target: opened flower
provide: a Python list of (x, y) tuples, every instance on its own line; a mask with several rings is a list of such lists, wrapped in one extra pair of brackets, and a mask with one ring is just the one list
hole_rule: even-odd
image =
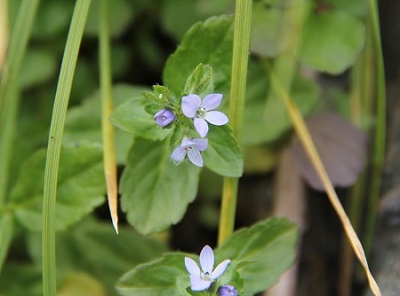
[(238, 293), (235, 287), (230, 285), (225, 285), (221, 287), (220, 288), (218, 291), (218, 295), (221, 296), (238, 296)]
[(171, 122), (175, 120), (175, 116), (173, 112), (169, 110), (165, 109), (162, 109), (154, 115), (154, 118), (158, 126), (164, 127), (171, 123)]
[(186, 268), (190, 275), (190, 279), (191, 287), (192, 291), (200, 291), (208, 289), (214, 281), (224, 273), (227, 267), (231, 261), (228, 259), (221, 262), (213, 271), (214, 263), (214, 254), (212, 248), (207, 245), (201, 250), (200, 256), (200, 263), (201, 269), (194, 260), (188, 257), (185, 257), (185, 264)]
[(203, 167), (203, 159), (200, 152), (206, 150), (208, 145), (208, 139), (191, 139), (184, 137), (180, 146), (176, 148), (170, 156), (174, 161), (178, 162), (182, 162), (187, 155), (189, 160), (195, 165), (199, 167)]
[(197, 131), (201, 137), (205, 137), (208, 132), (208, 123), (218, 126), (221, 126), (225, 124), (229, 121), (227, 116), (223, 113), (219, 111), (211, 111), (219, 106), (221, 102), (223, 95), (221, 94), (210, 94), (205, 96), (203, 100), (196, 94), (192, 94), (183, 97), (181, 105), (183, 114), (187, 117), (194, 119), (194, 125)]

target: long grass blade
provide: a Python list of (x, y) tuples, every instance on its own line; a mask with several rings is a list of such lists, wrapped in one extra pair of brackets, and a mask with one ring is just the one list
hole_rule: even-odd
[(42, 250), (43, 282), (43, 296), (56, 296), (56, 271), (55, 248), (55, 210), (57, 190), (58, 171), (63, 133), (66, 113), (77, 59), (86, 19), (90, 4), (90, 0), (78, 0), (75, 5), (64, 53), (54, 103), (49, 136), (46, 163), (45, 168), (42, 221)]

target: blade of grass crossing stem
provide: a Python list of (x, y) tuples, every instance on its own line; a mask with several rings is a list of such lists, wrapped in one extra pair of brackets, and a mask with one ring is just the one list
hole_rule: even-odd
[[(12, 148), (19, 102), (19, 90), (18, 79), (22, 61), (24, 56), (32, 26), (40, 0), (22, 1), (21, 2), (13, 31), (11, 36), (6, 63), (1, 79), (0, 86), (0, 204), (4, 203), (6, 198), (9, 175), (9, 168), (12, 157)], [(1, 5), (0, 9), (6, 9), (5, 0), (0, 0)], [(4, 20), (0, 19), (0, 26), (6, 25)], [(0, 43), (3, 42), (5, 47), (7, 42), (0, 37)], [(7, 11), (0, 11), (0, 14), (7, 13)]]
[[(250, 40), (250, 32), (252, 0), (237, 0), (236, 5), (234, 31), (233, 53), (232, 64), (232, 72), (230, 96), (230, 123), (234, 133), (240, 144), (241, 138), (245, 96)], [(220, 244), (233, 233), (236, 208), (238, 183), (238, 178), (233, 178), (225, 177), (223, 187), (221, 211), (219, 226), (218, 244)]]
[(67, 108), (77, 59), (86, 19), (90, 4), (90, 0), (78, 0), (75, 6), (71, 22), (60, 71), (51, 121), (45, 169), (42, 218), (42, 250), (43, 282), (43, 296), (56, 296), (56, 291), (55, 233), (55, 211), (57, 188), (58, 171), (64, 125)]
[(296, 132), (324, 186), (326, 192), (332, 205), (336, 212), (343, 226), (352, 247), (356, 255), (363, 267), (366, 273), (370, 287), (373, 293), (378, 296), (382, 295), (380, 290), (376, 282), (369, 269), (368, 264), (362, 245), (349, 220), (342, 206), (324, 167), (304, 121), (298, 109), (289, 97), (272, 72), (271, 77), (271, 81), (273, 86), (279, 95), (284, 101), (287, 107), (289, 115), (293, 123)]
[(385, 80), (384, 67), (379, 25), (379, 20), (377, 4), (375, 0), (369, 0), (369, 17), (371, 21), (372, 33), (372, 40), (374, 47), (374, 53), (376, 60), (377, 90), (376, 113), (376, 123), (374, 143), (374, 148), (372, 170), (371, 184), (368, 205), (368, 213), (365, 230), (364, 241), (367, 254), (369, 254), (371, 249), (378, 207), (381, 185), (381, 181), (385, 154), (386, 128), (386, 97)]
[(107, 190), (108, 203), (113, 225), (118, 234), (118, 219), (117, 208), (118, 204), (117, 197), (117, 176), (115, 150), (114, 131), (113, 126), (109, 121), (113, 108), (112, 103), (111, 78), (110, 44), (109, 19), (109, 0), (101, 0), (99, 24), (100, 54), (100, 82), (101, 90), (102, 112), (102, 132), (104, 155), (104, 168)]

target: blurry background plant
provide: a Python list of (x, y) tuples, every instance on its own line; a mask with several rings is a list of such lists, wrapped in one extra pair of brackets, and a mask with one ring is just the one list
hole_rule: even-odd
[[(354, 189), (341, 192), (343, 197), (351, 191), (352, 197), (342, 199), (348, 206), (356, 230), (369, 232), (364, 241), (369, 244), (377, 208), (376, 197), (367, 208), (368, 192), (378, 193), (366, 182), (380, 179), (384, 138), (374, 146), (374, 136), (383, 132), (381, 115), (377, 116), (376, 97), (377, 81), (384, 78), (377, 68), (376, 60), (379, 55), (375, 43), (372, 19), (367, 0), (347, 1), (336, 0), (316, 1), (301, 1), (253, 0), (251, 45), (242, 142), (245, 156), (245, 174), (240, 183), (236, 227), (247, 226), (272, 214), (287, 216), (298, 224), (304, 236), (299, 246), (301, 274), (296, 294), (289, 288), (269, 295), (310, 295), (334, 295), (340, 287), (340, 295), (360, 295), (366, 280), (353, 271), (351, 253), (345, 243), (340, 252), (340, 226), (327, 201), (315, 191), (306, 190), (306, 184), (317, 190), (322, 190), (320, 183), (292, 132), (292, 125), (283, 102), (268, 82), (273, 72), (305, 117), (315, 113), (307, 122), (333, 184), (346, 187), (355, 184), (368, 159), (373, 160)], [(135, 265), (150, 260), (168, 249), (178, 249), (197, 253), (206, 244), (215, 245), (222, 178), (209, 170), (202, 170), (197, 200), (190, 205), (183, 221), (162, 235), (146, 238), (135, 233), (125, 219), (125, 213), (120, 213), (120, 235), (116, 237), (109, 221), (102, 164), (98, 47), (99, 1), (92, 1), (76, 68), (64, 132), (57, 202), (57, 245), (57, 266), (60, 295), (80, 295), (73, 289), (78, 289), (82, 295), (117, 295), (114, 286), (118, 278)], [(16, 82), (20, 100), (7, 178), (0, 206), (0, 259), (4, 259), (0, 280), (0, 294), (6, 295), (41, 295), (41, 246), (40, 242), (43, 172), (50, 120), (59, 69), (75, 1), (42, 0), (38, 6), (29, 41)], [(207, 45), (201, 43), (200, 32), (185, 34), (192, 25), (211, 16), (233, 13), (234, 0), (151, 0), (112, 0), (110, 12), (111, 56), (114, 109), (131, 98), (140, 96), (154, 84), (163, 83), (173, 85), (170, 73), (176, 69), (164, 63), (182, 40), (190, 44), (198, 39), (198, 47), (189, 47), (194, 53)], [(0, 72), (2, 68), (2, 49), (7, 47), (7, 29), (13, 34), (21, 1), (0, 1), (0, 39)], [(133, 136), (116, 128), (116, 153), (119, 172), (123, 171)], [(221, 83), (217, 87), (224, 95), (222, 110), (228, 111), (229, 83)], [(229, 64), (233, 54), (228, 50), (218, 54), (215, 66)], [(229, 81), (230, 67), (216, 70), (216, 83)], [(1, 150), (4, 144), (4, 101), (0, 101)], [(185, 78), (199, 62), (194, 57), (193, 64), (182, 63), (181, 75)], [(230, 48), (232, 40), (221, 40), (222, 47)], [(366, 133), (379, 130), (370, 137), (368, 149)], [(293, 273), (290, 281), (295, 285), (297, 275)], [(2, 71), (2, 82), (9, 73)], [(379, 96), (378, 107), (384, 98)]]

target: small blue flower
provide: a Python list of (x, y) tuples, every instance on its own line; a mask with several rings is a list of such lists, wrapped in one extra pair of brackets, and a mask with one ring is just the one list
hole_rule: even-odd
[(200, 151), (206, 150), (208, 145), (208, 139), (191, 139), (184, 137), (180, 146), (176, 148), (170, 156), (173, 160), (179, 163), (183, 161), (187, 154), (189, 160), (195, 165), (199, 167), (203, 167), (203, 160)]
[(173, 112), (169, 110), (165, 109), (162, 109), (154, 115), (154, 118), (156, 122), (156, 124), (162, 127), (164, 127), (166, 126), (175, 120), (175, 116)]
[(213, 271), (214, 263), (214, 254), (212, 248), (207, 245), (201, 250), (200, 256), (200, 262), (201, 270), (195, 261), (189, 257), (185, 257), (185, 264), (186, 268), (190, 275), (190, 279), (191, 287), (192, 291), (202, 291), (208, 289), (214, 281), (224, 273), (227, 267), (231, 261), (228, 259), (221, 262)]
[(194, 119), (194, 125), (197, 131), (201, 137), (205, 137), (208, 132), (208, 126), (207, 122), (217, 126), (221, 126), (226, 124), (229, 120), (227, 116), (223, 113), (219, 111), (209, 111), (216, 108), (220, 105), (223, 95), (221, 94), (210, 94), (205, 96), (203, 100), (196, 94), (192, 94), (183, 97), (181, 105), (183, 114), (187, 117)]
[(218, 291), (218, 295), (221, 296), (238, 296), (238, 293), (235, 287), (230, 285), (225, 285), (221, 287), (220, 287)]

